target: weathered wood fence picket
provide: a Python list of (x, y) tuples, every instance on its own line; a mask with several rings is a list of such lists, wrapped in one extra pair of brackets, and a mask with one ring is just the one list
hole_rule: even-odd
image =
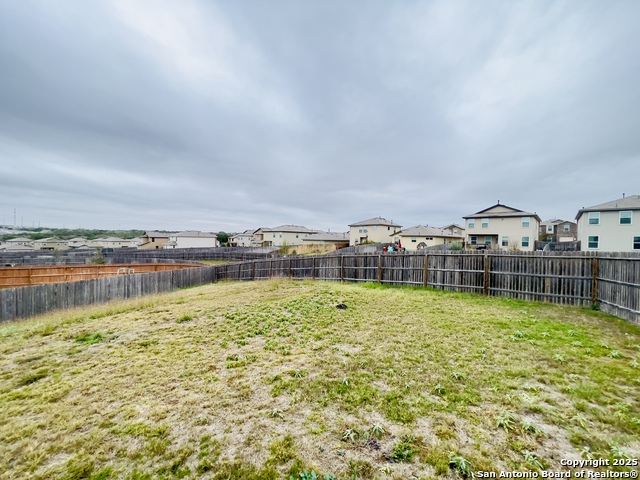
[(582, 252), (534, 253), (478, 252), (433, 252), (423, 253), (356, 254), (262, 258), (220, 265), (167, 272), (147, 273), (77, 282), (0, 290), (0, 321), (31, 316), (51, 310), (168, 291), (179, 288), (226, 280), (249, 281), (275, 277), (352, 282), (375, 282), (392, 285), (410, 285), (462, 292), (580, 306), (598, 305), (602, 310), (640, 325), (640, 256), (632, 254), (590, 254)]

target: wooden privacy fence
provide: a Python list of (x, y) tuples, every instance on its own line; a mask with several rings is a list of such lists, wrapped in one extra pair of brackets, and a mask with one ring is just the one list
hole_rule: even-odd
[(174, 263), (137, 263), (135, 264), (109, 264), (97, 265), (93, 264), (81, 265), (34, 266), (0, 267), (0, 289), (4, 288), (25, 286), (46, 283), (54, 283), (76, 281), (125, 274), (150, 272), (189, 268), (200, 268), (197, 264)]
[[(0, 290), (0, 320), (29, 316), (49, 310), (130, 297), (223, 280), (260, 280), (274, 277), (353, 282), (375, 282), (392, 285), (412, 285), (454, 291), (580, 306), (599, 305), (602, 310), (635, 323), (640, 323), (640, 256), (631, 254), (539, 253), (465, 252), (388, 253), (384, 254), (352, 254), (303, 257), (299, 256), (264, 258), (215, 266), (169, 272), (128, 275), (137, 286), (131, 289), (130, 283), (99, 283), (110, 279), (91, 280), (79, 294), (68, 283), (47, 285), (58, 292), (36, 293), (18, 292), (27, 289), (37, 289), (41, 286)], [(180, 275), (191, 275), (191, 272), (202, 272), (189, 281), (187, 285)], [(57, 300), (57, 296), (66, 296), (67, 300)]]
[(125, 299), (166, 292), (178, 289), (211, 283), (215, 276), (215, 267), (196, 268), (114, 276), (73, 282), (52, 283), (0, 290), (0, 321), (29, 317), (55, 310)]

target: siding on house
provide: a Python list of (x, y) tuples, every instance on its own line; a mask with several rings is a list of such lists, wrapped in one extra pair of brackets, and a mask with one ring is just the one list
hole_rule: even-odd
[(586, 251), (621, 252), (640, 252), (640, 195), (630, 195), (612, 201), (579, 210), (576, 216), (578, 235), (578, 239), (581, 243), (581, 250)]
[(366, 242), (379, 243), (390, 243), (390, 236), (400, 230), (402, 226), (384, 218), (380, 217), (376, 217), (349, 225), (350, 229), (349, 234), (350, 241), (349, 245), (353, 246), (362, 244)]
[(536, 213), (527, 212), (498, 203), (488, 208), (464, 217), (465, 221), (465, 231), (466, 245), (472, 247), (484, 244), (493, 249), (503, 249), (516, 248), (523, 251), (534, 251), (534, 241), (538, 238), (540, 219)]

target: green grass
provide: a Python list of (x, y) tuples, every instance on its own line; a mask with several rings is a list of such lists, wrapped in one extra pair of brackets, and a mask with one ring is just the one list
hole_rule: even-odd
[[(560, 458), (639, 458), (640, 425), (640, 328), (596, 311), (420, 289), (275, 280), (266, 282), (222, 283), (151, 297), (60, 313), (0, 327), (0, 479), (137, 478), (286, 478), (333, 478), (470, 477), (474, 470), (560, 469)], [(346, 311), (335, 308), (345, 302)]]

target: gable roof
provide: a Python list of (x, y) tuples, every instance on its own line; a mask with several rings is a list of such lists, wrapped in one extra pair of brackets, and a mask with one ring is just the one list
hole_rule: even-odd
[(463, 230), (465, 230), (465, 227), (454, 223), (452, 224), (451, 224), (441, 227), (442, 229), (455, 228)]
[(354, 223), (349, 225), (349, 227), (362, 226), (383, 226), (402, 227), (394, 222), (381, 217), (375, 217), (370, 219)]
[(317, 233), (317, 230), (313, 230), (303, 226), (291, 225), (282, 225), (277, 227), (271, 228), (262, 228), (261, 230), (264, 232), (270, 232), (303, 233)]
[(171, 237), (187, 237), (208, 238), (217, 238), (217, 236), (218, 235), (209, 233), (198, 231), (183, 231), (181, 232), (169, 235)]
[(626, 196), (619, 199), (585, 208), (579, 210), (576, 216), (577, 221), (583, 212), (603, 211), (611, 211), (634, 210), (640, 210), (640, 195), (632, 195), (630, 196)]
[(165, 233), (154, 231), (148, 231), (143, 234), (142, 237), (146, 237), (163, 238), (168, 238), (170, 234), (169, 233)]
[(16, 243), (33, 242), (33, 240), (29, 238), (23, 237), (16, 237), (18, 238), (14, 238), (6, 240), (5, 243)]
[(541, 226), (544, 226), (552, 224), (555, 225), (559, 225), (565, 223), (569, 223), (574, 224), (576, 223), (571, 221), (559, 219), (551, 219), (546, 221), (541, 222)]
[(348, 233), (328, 232), (318, 232), (307, 237), (302, 240), (305, 241), (316, 241), (339, 242), (349, 242), (350, 238)]
[[(502, 218), (525, 217), (535, 217), (540, 223), (541, 219), (536, 213), (527, 212), (505, 205), (498, 203), (494, 205), (478, 212), (473, 214), (462, 217), (465, 219), (476, 218)], [(499, 211), (490, 212), (492, 210), (497, 209), (497, 207), (500, 207)]]
[(412, 227), (408, 228), (396, 233), (395, 235), (409, 237), (437, 237), (460, 238), (460, 239), (465, 238), (461, 235), (456, 235), (449, 232), (441, 228), (424, 225), (419, 225)]

